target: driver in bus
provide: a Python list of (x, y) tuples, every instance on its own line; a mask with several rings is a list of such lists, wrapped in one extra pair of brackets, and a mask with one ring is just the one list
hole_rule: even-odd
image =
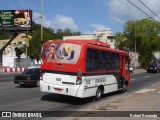
[(47, 53), (45, 60), (46, 59), (47, 62), (53, 62), (55, 58), (55, 45), (51, 45), (49, 49), (48, 55)]

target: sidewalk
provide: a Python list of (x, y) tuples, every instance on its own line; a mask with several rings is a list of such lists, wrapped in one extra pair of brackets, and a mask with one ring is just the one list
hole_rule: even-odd
[[(136, 120), (160, 120), (160, 111), (160, 81), (159, 83), (151, 85), (151, 86), (144, 88), (128, 95), (129, 96), (125, 95), (117, 96), (112, 99), (109, 99), (106, 101), (97, 102), (93, 105), (87, 108), (80, 110), (81, 111), (93, 111), (94, 113), (87, 112), (83, 115), (80, 115), (83, 117), (72, 117), (65, 119), (68, 120), (109, 120)], [(101, 111), (105, 112), (102, 114), (105, 116), (96, 117), (96, 111), (98, 115), (100, 110)], [(127, 113), (128, 116), (125, 117), (116, 117), (118, 113), (119, 116), (122, 114)], [(114, 112), (110, 115), (114, 115), (110, 117), (105, 117), (106, 114), (111, 114), (107, 112)], [(138, 114), (133, 114), (131, 113), (133, 112), (137, 113), (135, 112), (139, 110)], [(84, 117), (87, 116), (92, 116), (93, 114), (93, 117)], [(159, 111), (159, 113), (154, 112), (156, 111)], [(150, 111), (148, 112), (142, 112), (144, 111)]]
[(133, 72), (133, 74), (145, 73), (146, 71), (146, 69), (135, 69)]
[[(160, 111), (160, 82), (157, 83), (143, 88), (142, 88), (132, 93), (127, 94), (116, 95), (114, 98), (98, 102), (98, 101), (93, 104), (92, 106), (88, 106), (88, 107), (84, 109), (80, 109), (79, 111), (86, 111), (86, 113), (80, 116), (83, 116), (81, 117), (69, 117), (66, 119), (65, 117), (65, 120), (160, 120)], [(133, 74), (145, 73), (147, 71), (144, 69), (136, 69)], [(116, 117), (117, 115), (126, 114), (126, 112), (128, 116), (124, 117)], [(106, 117), (109, 112), (113, 112), (111, 117)], [(102, 116), (99, 113), (100, 111), (104, 112)], [(96, 112), (99, 117), (94, 117), (96, 116)], [(132, 114), (132, 112), (134, 113), (134, 112), (138, 114)], [(86, 117), (88, 116), (92, 116), (93, 114), (93, 117)], [(64, 120), (63, 118), (59, 120)], [(144, 111), (148, 111), (149, 112), (144, 112)], [(159, 111), (158, 113), (155, 111)]]

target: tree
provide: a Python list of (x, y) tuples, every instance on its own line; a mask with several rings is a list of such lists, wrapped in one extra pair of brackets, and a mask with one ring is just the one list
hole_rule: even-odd
[(4, 31), (0, 31), (0, 40), (7, 39), (8, 39), (13, 35), (11, 33)]
[(123, 33), (119, 32), (118, 31), (115, 35), (114, 40), (115, 38), (115, 48), (122, 50), (125, 49), (123, 48), (129, 46), (127, 44), (127, 40)]
[[(30, 44), (27, 50), (28, 50), (27, 53), (28, 51), (28, 56), (32, 59), (36, 59), (38, 63), (39, 59), (40, 61), (41, 43), (41, 28), (40, 30), (41, 26), (40, 25), (33, 22), (33, 31), (34, 31), (31, 35), (32, 37), (30, 41)], [(63, 39), (63, 35), (64, 36), (72, 35), (73, 34), (70, 29), (64, 29), (66, 30), (58, 29), (56, 33), (52, 28), (45, 28), (44, 26), (43, 31), (43, 42), (45, 42), (49, 40), (62, 39)], [(77, 34), (82, 34), (79, 32), (77, 32)]]
[[(41, 32), (40, 25), (33, 23), (34, 24), (33, 26), (34, 32), (32, 33), (32, 37), (30, 41), (30, 44), (27, 50), (28, 50), (28, 56), (32, 59), (36, 59), (38, 63), (39, 59), (40, 61), (41, 43)], [(44, 26), (43, 33), (43, 42), (45, 42), (49, 40), (57, 39), (57, 35), (55, 34), (53, 29), (49, 28), (45, 28)]]
[(18, 48), (17, 46), (15, 49), (16, 55), (18, 59), (16, 60), (18, 60), (17, 62), (19, 65), (20, 58), (23, 53), (24, 53), (23, 48), (23, 47)]
[[(119, 34), (117, 33), (115, 37), (117, 45), (116, 46), (121, 49), (124, 44), (124, 47), (128, 47), (129, 48), (133, 51), (135, 51), (135, 42), (136, 44), (136, 50), (139, 54), (140, 55), (139, 60), (142, 66), (142, 67), (146, 67), (151, 61), (153, 57), (154, 52), (160, 51), (160, 38), (159, 34), (160, 30), (160, 23), (157, 22), (149, 18), (145, 18), (147, 19), (144, 19), (136, 21), (130, 21), (126, 22), (124, 26), (124, 30), (123, 34)], [(119, 38), (123, 38), (123, 40), (121, 39)], [(123, 43), (124, 41), (125, 43), (125, 44)]]

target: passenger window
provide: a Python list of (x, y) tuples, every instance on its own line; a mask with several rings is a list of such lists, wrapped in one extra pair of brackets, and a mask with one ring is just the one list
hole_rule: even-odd
[(100, 51), (100, 70), (103, 71), (110, 70), (110, 53), (105, 51)]
[(112, 70), (116, 70), (120, 68), (119, 67), (120, 59), (119, 54), (115, 53), (112, 53), (111, 56), (111, 68)]
[(88, 48), (87, 50), (86, 61), (87, 59), (86, 64), (86, 71), (91, 72), (95, 72), (99, 70), (99, 50), (95, 49)]

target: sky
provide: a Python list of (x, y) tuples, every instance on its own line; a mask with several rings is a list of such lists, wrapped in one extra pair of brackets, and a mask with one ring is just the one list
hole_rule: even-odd
[[(43, 26), (48, 27), (49, 27), (55, 30), (60, 29), (64, 29), (69, 28), (71, 31), (76, 32), (80, 31), (83, 34), (92, 34), (96, 31), (106, 30), (110, 30), (114, 33), (118, 32), (122, 32), (123, 30), (124, 23), (129, 20), (135, 20), (142, 19), (148, 17), (147, 15), (142, 12), (132, 5), (129, 1), (130, 1), (134, 4), (141, 9), (151, 17), (160, 22), (160, 18), (156, 17), (160, 15), (160, 10), (159, 8), (160, 4), (160, 0), (107, 0), (43, 0)], [(0, 10), (8, 10), (27, 9), (31, 9), (33, 12), (33, 20), (37, 23), (41, 24), (41, 0), (0, 0)], [(141, 2), (143, 2), (147, 7), (151, 9), (150, 10), (148, 10)], [(151, 13), (153, 12), (149, 11), (152, 10), (155, 14)]]

